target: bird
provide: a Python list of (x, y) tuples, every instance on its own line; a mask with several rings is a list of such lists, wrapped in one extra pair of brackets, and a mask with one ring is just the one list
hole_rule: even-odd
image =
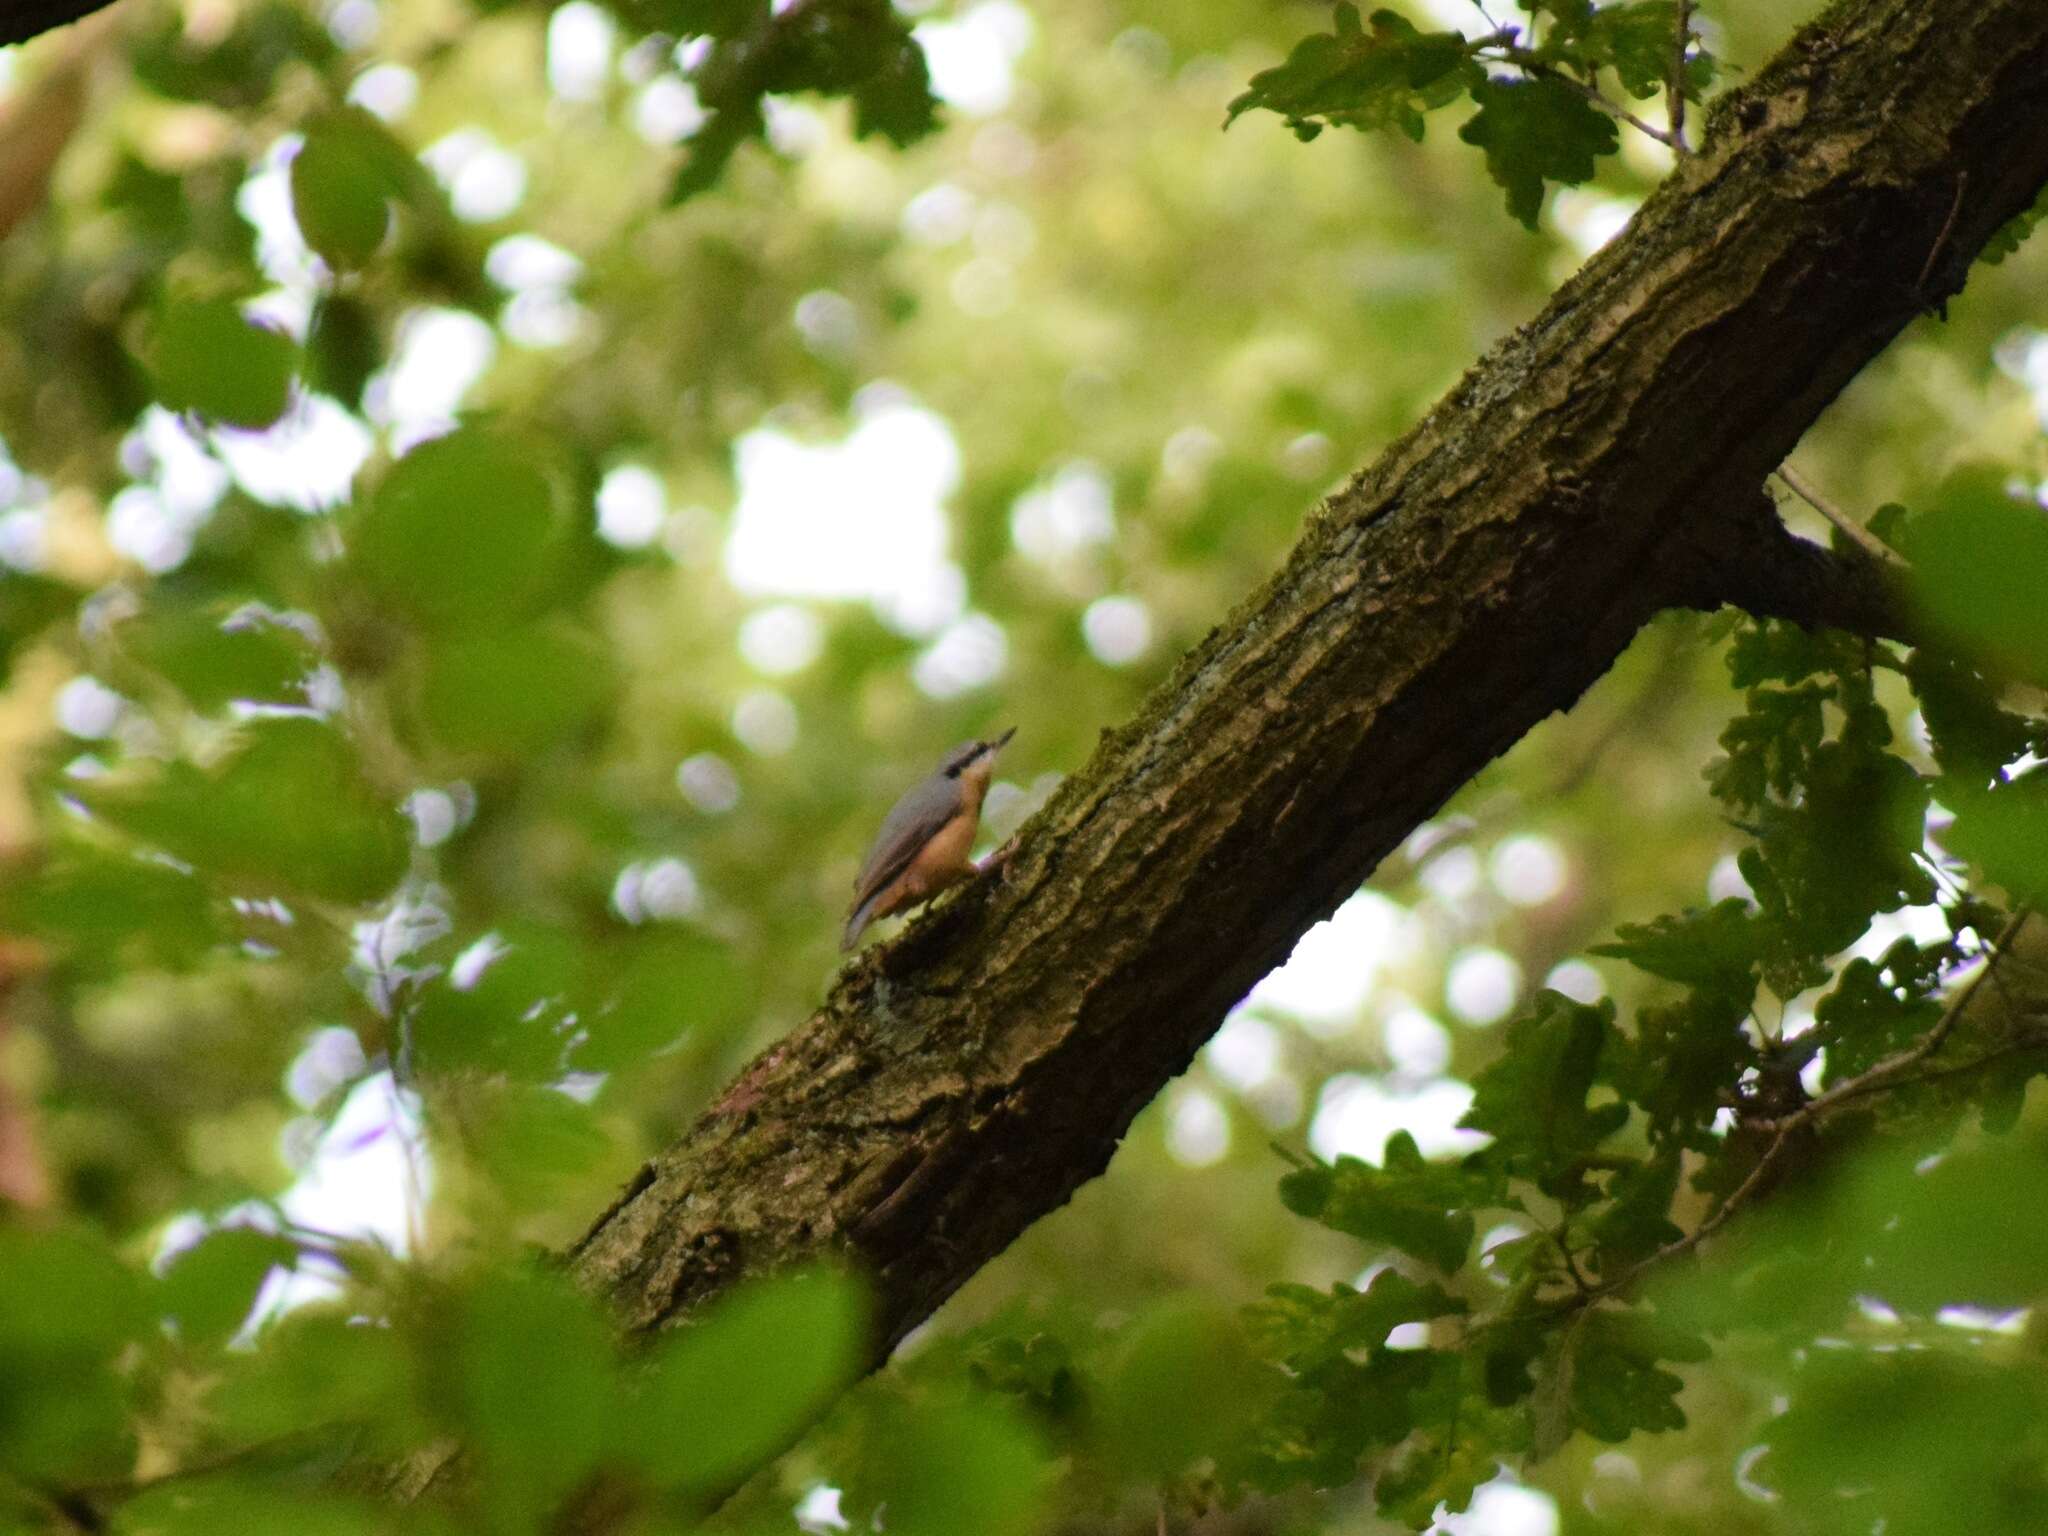
[(919, 905), (967, 876), (973, 869), (968, 857), (976, 834), (982, 801), (992, 776), (995, 756), (1016, 732), (1014, 727), (991, 739), (966, 741), (950, 751), (934, 773), (905, 793), (888, 813), (854, 884), (855, 895), (842, 938), (841, 951), (851, 951), (868, 925), (877, 919)]

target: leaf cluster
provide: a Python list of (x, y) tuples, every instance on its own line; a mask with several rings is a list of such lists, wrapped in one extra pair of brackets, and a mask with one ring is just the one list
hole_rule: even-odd
[(1617, 106), (1601, 93), (1609, 75), (1639, 100), (1673, 87), (1694, 101), (1711, 85), (1716, 68), (1713, 56), (1679, 33), (1682, 11), (1674, 0), (1639, 0), (1597, 5), (1588, 0), (1530, 5), (1530, 38), (1513, 26), (1475, 37), (1456, 31), (1424, 31), (1396, 11), (1381, 9), (1362, 19), (1357, 7), (1345, 0), (1334, 8), (1332, 31), (1302, 38), (1283, 64), (1258, 73), (1230, 105), (1226, 123), (1253, 109), (1276, 112), (1304, 142), (1331, 126), (1397, 131), (1420, 143), (1429, 114), (1466, 98), (1476, 110), (1459, 129), (1460, 138), (1483, 151), (1489, 174), (1505, 193), (1510, 214), (1533, 230), (1548, 184), (1580, 185), (1594, 177), (1598, 162), (1618, 149)]

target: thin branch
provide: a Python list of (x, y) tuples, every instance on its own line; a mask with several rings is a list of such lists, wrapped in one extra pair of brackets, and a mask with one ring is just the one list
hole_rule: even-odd
[(1562, 71), (1523, 48), (1502, 47), (1497, 56), (1500, 61), (1515, 65), (1529, 75), (1557, 81), (1578, 92), (1599, 109), (1678, 153), (1685, 151), (1669, 132), (1646, 121), (1611, 99), (1595, 86)]
[(1929, 250), (1915, 284), (1916, 289), (1924, 289), (1942, 251), (1946, 246), (1952, 233), (1961, 208), (1968, 181), (1967, 170), (1958, 173), (1954, 197), (1941, 229)]
[(1760, 618), (1784, 618), (1808, 628), (1835, 628), (1870, 637), (1917, 643), (1917, 628), (1897, 582), (1900, 566), (1868, 557), (1861, 547), (1847, 554), (1791, 533), (1781, 520), (1776, 505), (1760, 486), (1756, 495), (1732, 501), (1721, 516), (1695, 524), (1685, 542), (1670, 546), (1669, 604), (1711, 611), (1727, 603)]
[(1565, 1269), (1577, 1290), (1584, 1296), (1594, 1290), (1592, 1284), (1579, 1268), (1574, 1255), (1561, 1228), (1548, 1232), (1561, 1257)]
[(1902, 567), (1905, 563), (1902, 558), (1838, 505), (1832, 502), (1788, 463), (1779, 465), (1777, 476), (1799, 497), (1841, 532), (1862, 552), (1881, 564)]
[(1679, 0), (1676, 21), (1676, 40), (1672, 71), (1667, 92), (1667, 115), (1672, 147), (1680, 155), (1693, 153), (1685, 135), (1687, 103), (1685, 93), (1686, 62), (1690, 44), (1694, 0)]

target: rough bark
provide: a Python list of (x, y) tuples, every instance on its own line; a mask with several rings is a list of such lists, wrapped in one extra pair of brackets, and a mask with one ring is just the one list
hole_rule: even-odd
[(877, 1280), (877, 1360), (982, 1264), (1104, 1166), (1132, 1118), (1190, 1059), (1244, 992), (1460, 786), (1538, 721), (1575, 701), (1659, 608), (1734, 599), (1787, 617), (1899, 632), (1899, 611), (1880, 574), (1792, 538), (1758, 510), (1759, 487), (1837, 391), (1907, 323), (1958, 290), (1973, 253), (2048, 182), (2048, 7), (2039, 0), (1865, 0), (1835, 8), (1715, 114), (1708, 142), (1533, 322), (1503, 342), (1413, 430), (1314, 514), (1287, 565), (1197, 647), (1133, 722), (1112, 732), (1021, 836), (1005, 878), (984, 877), (848, 969), (814, 1018), (759, 1058), (688, 1135), (650, 1162), (571, 1254), (574, 1269), (637, 1330), (668, 1324), (743, 1275), (826, 1251), (853, 1254)]

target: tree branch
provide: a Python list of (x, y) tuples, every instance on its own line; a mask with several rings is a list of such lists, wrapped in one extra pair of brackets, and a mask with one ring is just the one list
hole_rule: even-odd
[(1759, 490), (1742, 499), (1719, 519), (1701, 524), (1673, 543), (1670, 557), (1679, 605), (1710, 611), (1726, 603), (1758, 617), (1786, 619), (1809, 628), (1836, 628), (1868, 636), (1914, 643), (1916, 632), (1894, 562), (1882, 562), (1860, 553), (1845, 556), (1786, 530), (1769, 496)]
[(1544, 716), (1577, 700), (1656, 610), (1713, 595), (1793, 618), (1903, 635), (1891, 594), (1764, 514), (1758, 489), (1843, 384), (1937, 297), (1917, 287), (1932, 243), (1945, 250), (1931, 280), (1953, 291), (1971, 254), (2048, 183), (2048, 9), (2035, 0), (1865, 0), (1835, 7), (1716, 112), (1707, 142), (1535, 320), (1497, 347), (1424, 421), (1312, 516), (1287, 566), (1193, 651), (1129, 726), (1112, 732), (1029, 827), (1002, 883), (985, 876), (849, 968), (815, 1017), (756, 1060), (696, 1127), (649, 1165), (569, 1256), (575, 1272), (637, 1330), (673, 1322), (741, 1277), (828, 1250), (857, 1257), (876, 1280), (879, 1358), (982, 1264), (1104, 1166), (1132, 1118), (1177, 1073), (1249, 988), (1463, 783)]

